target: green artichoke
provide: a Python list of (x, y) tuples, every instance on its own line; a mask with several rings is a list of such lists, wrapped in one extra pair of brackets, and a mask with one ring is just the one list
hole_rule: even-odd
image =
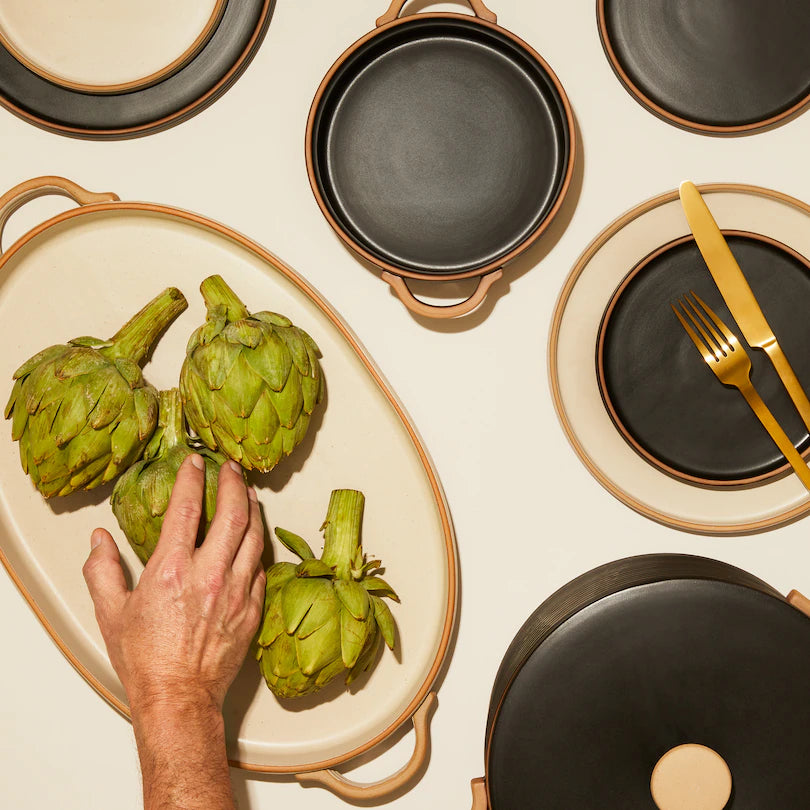
[(18, 441), (22, 466), (44, 497), (67, 495), (79, 489), (91, 489), (112, 480), (139, 458), (156, 426), (158, 407), (157, 391), (144, 380), (139, 366), (162, 331), (188, 305), (180, 290), (169, 288), (144, 307), (110, 340), (82, 337), (46, 349), (28, 360), (14, 374), (15, 381), (4, 415), (12, 420), (12, 439)]
[(284, 316), (269, 312), (250, 313), (219, 275), (213, 275), (202, 282), (201, 289), (207, 308), (207, 322), (191, 335), (180, 377), (180, 389), (189, 425), (209, 448), (222, 451), (245, 468), (267, 472), (304, 439), (313, 411), (322, 398), (323, 378), (318, 358), (319, 349), (307, 333), (296, 327)]
[(159, 417), (158, 426), (144, 453), (144, 458), (126, 471), (117, 481), (111, 497), (112, 511), (131, 546), (144, 565), (154, 551), (160, 536), (164, 516), (180, 465), (191, 454), (198, 453), (203, 457), (205, 465), (205, 485), (198, 543), (204, 538), (215, 513), (219, 468), (228, 460), (225, 456), (210, 450), (189, 437), (185, 429), (182, 406), (178, 389), (160, 392)]
[(268, 686), (278, 697), (298, 697), (317, 691), (342, 672), (347, 671), (346, 684), (350, 683), (373, 663), (381, 637), (392, 651), (395, 641), (395, 624), (390, 610), (381, 597), (398, 598), (392, 588), (376, 574), (381, 564), (378, 560), (366, 561), (361, 547), (360, 533), (365, 498), (362, 493), (354, 490), (333, 490), (323, 528), (325, 540), (322, 557), (317, 559), (308, 545), (301, 537), (279, 528), (274, 531), (285, 546), (302, 559), (302, 563), (279, 562), (268, 568), (264, 613), (257, 641), (256, 657)]

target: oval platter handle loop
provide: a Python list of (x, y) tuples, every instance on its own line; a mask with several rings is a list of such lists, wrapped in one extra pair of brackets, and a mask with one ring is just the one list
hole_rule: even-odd
[(414, 297), (403, 278), (385, 271), (381, 274), (382, 279), (390, 285), (406, 308), (416, 314), (431, 318), (452, 318), (467, 314), (479, 306), (483, 301), (493, 283), (502, 277), (503, 269), (499, 269), (480, 277), (479, 282), (473, 294), (465, 300), (453, 305), (432, 305), (421, 301)]
[(471, 781), (472, 797), (472, 805), (471, 810), (487, 810), (489, 808), (485, 782), (484, 778), (476, 778)]
[(413, 754), (406, 765), (390, 777), (376, 782), (364, 784), (350, 780), (334, 770), (324, 770), (307, 773), (297, 774), (296, 779), (302, 783), (312, 783), (328, 789), (342, 798), (349, 801), (385, 799), (408, 783), (418, 773), (425, 763), (428, 754), (430, 734), (429, 727), (430, 716), (437, 701), (436, 692), (429, 692), (412, 717), (416, 740)]
[(11, 215), (28, 202), (39, 197), (53, 195), (68, 197), (79, 205), (87, 205), (95, 203), (117, 201), (121, 198), (112, 192), (94, 193), (65, 178), (57, 176), (42, 176), (24, 181), (7, 192), (0, 198), (0, 255), (2, 251), (2, 240), (4, 227)]
[(787, 602), (795, 608), (809, 617), (810, 617), (810, 600), (796, 589), (790, 591), (787, 597)]
[[(376, 26), (379, 27), (395, 21), (399, 16), (403, 8), (409, 0), (394, 0), (386, 12), (376, 20)], [(497, 23), (497, 16), (480, 0), (466, 0), (477, 17), (488, 22), (495, 24)]]

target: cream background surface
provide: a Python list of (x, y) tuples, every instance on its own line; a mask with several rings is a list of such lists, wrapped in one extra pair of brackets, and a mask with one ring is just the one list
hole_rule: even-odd
[[(439, 693), (430, 764), (421, 782), (387, 806), (399, 810), (469, 806), (469, 779), (483, 774), (484, 731), (490, 691), (501, 656), (524, 619), (552, 591), (592, 566), (627, 555), (661, 551), (703, 554), (742, 566), (784, 592), (794, 587), (810, 592), (810, 533), (806, 520), (760, 536), (719, 539), (688, 535), (654, 524), (618, 503), (592, 478), (569, 447), (557, 422), (548, 389), (546, 351), (550, 318), (560, 286), (585, 245), (611, 220), (642, 200), (677, 186), (681, 180), (751, 182), (810, 200), (810, 112), (770, 132), (739, 138), (710, 138), (677, 130), (644, 111), (617, 82), (601, 50), (593, 4), (491, 0), (500, 22), (538, 50), (557, 73), (571, 100), (581, 135), (579, 170), (561, 219), (529, 254), (508, 269), (472, 325), (416, 322), (379, 279), (344, 249), (321, 215), (308, 186), (303, 155), (304, 128), (311, 99), (328, 67), (349, 44), (369, 30), (388, 3), (369, 0), (280, 0), (266, 40), (245, 75), (212, 107), (177, 128), (142, 139), (112, 143), (84, 142), (42, 132), (0, 109), (0, 190), (40, 174), (62, 174), (95, 191), (113, 190), (126, 200), (148, 200), (193, 210), (239, 230), (267, 247), (314, 284), (350, 324), (408, 409), (439, 471), (453, 515), (460, 554), (462, 592), (458, 639)], [(131, 810), (140, 807), (139, 774), (130, 725), (103, 702), (61, 656), (7, 576), (0, 576), (0, 729), (0, 791), (4, 806), (18, 810), (112, 808)], [(284, 781), (232, 771), (235, 792), (242, 810), (333, 810), (345, 805), (331, 794)], [(377, 779), (396, 770), (411, 754), (408, 736), (352, 772), (353, 779)], [(12, 217), (6, 242), (67, 203), (36, 201)], [(57, 537), (54, 542), (85, 543), (87, 538)], [(456, 3), (434, 8), (462, 10)], [(459, 285), (459, 298), (472, 285)]]

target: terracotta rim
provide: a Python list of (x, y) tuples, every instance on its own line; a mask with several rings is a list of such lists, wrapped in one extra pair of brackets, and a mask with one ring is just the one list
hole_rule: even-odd
[(228, 0), (216, 0), (211, 16), (200, 33), (189, 47), (164, 67), (145, 76), (128, 82), (113, 84), (92, 84), (70, 81), (53, 74), (29, 59), (17, 49), (0, 27), (0, 45), (10, 52), (12, 56), (30, 70), (50, 82), (75, 91), (97, 94), (110, 94), (126, 92), (150, 86), (171, 75), (188, 63), (202, 48), (209, 39), (219, 23)]
[(612, 45), (607, 27), (605, 8), (605, 0), (597, 0), (597, 12), (599, 33), (603, 48), (614, 72), (629, 93), (648, 110), (664, 120), (681, 128), (704, 134), (724, 135), (745, 134), (765, 129), (794, 116), (810, 102), (810, 91), (798, 102), (786, 110), (768, 118), (746, 124), (734, 125), (712, 125), (684, 118), (667, 110), (648, 97), (633, 81), (622, 66)]
[[(410, 718), (428, 694), (443, 664), (455, 623), (458, 588), (458, 569), (453, 528), (446, 499), (431, 460), (403, 407), (350, 328), (310, 284), (274, 255), (243, 235), (215, 221), (182, 209), (151, 203), (113, 201), (80, 206), (57, 215), (32, 229), (0, 256), (0, 274), (8, 262), (20, 249), (49, 228), (76, 217), (114, 211), (141, 211), (173, 217), (199, 225), (237, 243), (277, 269), (311, 299), (343, 335), (394, 409), (410, 437), (426, 472), (440, 515), (447, 558), (448, 580), (448, 599), (442, 634), (431, 669), (406, 709), (383, 731), (363, 745), (345, 754), (323, 761), (292, 766), (267, 766), (233, 760), (228, 761), (231, 766), (250, 771), (281, 774), (294, 774), (333, 768), (369, 751), (393, 733)], [(61, 652), (93, 689), (121, 714), (131, 721), (129, 708), (100, 683), (76, 657), (57, 633), (13, 569), (1, 547), (0, 560), (18, 589)]]
[[(548, 353), (549, 384), (556, 413), (567, 440), (579, 458), (594, 478), (615, 497), (640, 514), (664, 525), (698, 534), (718, 536), (730, 536), (759, 532), (789, 523), (810, 513), (810, 498), (802, 504), (773, 517), (732, 525), (712, 525), (674, 518), (643, 503), (612, 482), (592, 461), (589, 454), (577, 437), (569, 420), (563, 403), (559, 384), (557, 354), (560, 330), (567, 302), (580, 276), (597, 252), (624, 227), (641, 216), (663, 205), (679, 199), (679, 191), (674, 189), (647, 200), (616, 219), (595, 237), (580, 256), (566, 279), (554, 308), (549, 338)], [(696, 186), (701, 193), (733, 193), (753, 195), (787, 204), (810, 216), (810, 205), (786, 194), (754, 185), (726, 183), (711, 183)]]
[[(549, 226), (559, 211), (569, 190), (576, 156), (576, 143), (573, 113), (569, 100), (557, 76), (538, 52), (510, 31), (498, 25), (470, 15), (445, 12), (438, 13), (412, 14), (395, 20), (371, 31), (353, 44), (337, 59), (321, 82), (311, 105), (306, 128), (305, 143), (306, 164), (310, 185), (319, 207), (332, 228), (346, 245), (360, 256), (380, 269), (401, 277), (438, 282), (483, 276), (509, 263), (527, 250)], [(396, 27), (426, 19), (450, 19), (461, 20), (487, 28), (507, 37), (539, 64), (551, 80), (562, 102), (569, 135), (569, 151), (565, 174), (555, 201), (546, 216), (533, 232), (511, 251), (502, 257), (478, 269), (458, 273), (442, 274), (420, 273), (393, 265), (370, 253), (344, 230), (330, 212), (322, 195), (315, 176), (313, 134), (314, 122), (324, 94), (334, 75), (357, 50), (379, 35)]]
[(126, 128), (112, 129), (103, 129), (81, 128), (57, 124), (31, 114), (0, 94), (0, 105), (24, 120), (48, 131), (77, 137), (105, 139), (115, 139), (155, 133), (181, 122), (204, 109), (220, 97), (242, 73), (254, 56), (270, 21), (277, 0), (265, 0), (259, 20), (247, 45), (239, 57), (225, 75), (199, 99), (170, 115), (146, 124)]
[[(791, 469), (790, 464), (786, 462), (778, 468), (762, 474), (741, 479), (721, 480), (694, 476), (666, 464), (642, 446), (627, 428), (621, 419), (610, 397), (605, 376), (604, 359), (604, 344), (608, 325), (615, 308), (624, 292), (633, 279), (647, 267), (649, 263), (675, 247), (694, 241), (690, 234), (673, 240), (661, 246), (644, 258), (628, 273), (612, 296), (603, 316), (598, 335), (596, 363), (598, 384), (603, 401), (614, 424), (631, 447), (654, 466), (675, 478), (713, 489), (722, 489), (747, 486), (782, 476)], [(739, 236), (776, 247), (802, 263), (810, 275), (810, 260), (788, 246), (770, 237), (749, 231), (722, 229), (724, 236)], [(810, 447), (802, 455), (806, 458), (810, 453)]]

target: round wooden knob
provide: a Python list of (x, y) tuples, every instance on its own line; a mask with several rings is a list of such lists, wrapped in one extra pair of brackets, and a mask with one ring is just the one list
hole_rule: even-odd
[(684, 744), (671, 749), (663, 755), (654, 768), (651, 779), (651, 794), (659, 810), (724, 810), (730, 798), (732, 789), (732, 776), (727, 764), (719, 754), (706, 746), (695, 744)]

